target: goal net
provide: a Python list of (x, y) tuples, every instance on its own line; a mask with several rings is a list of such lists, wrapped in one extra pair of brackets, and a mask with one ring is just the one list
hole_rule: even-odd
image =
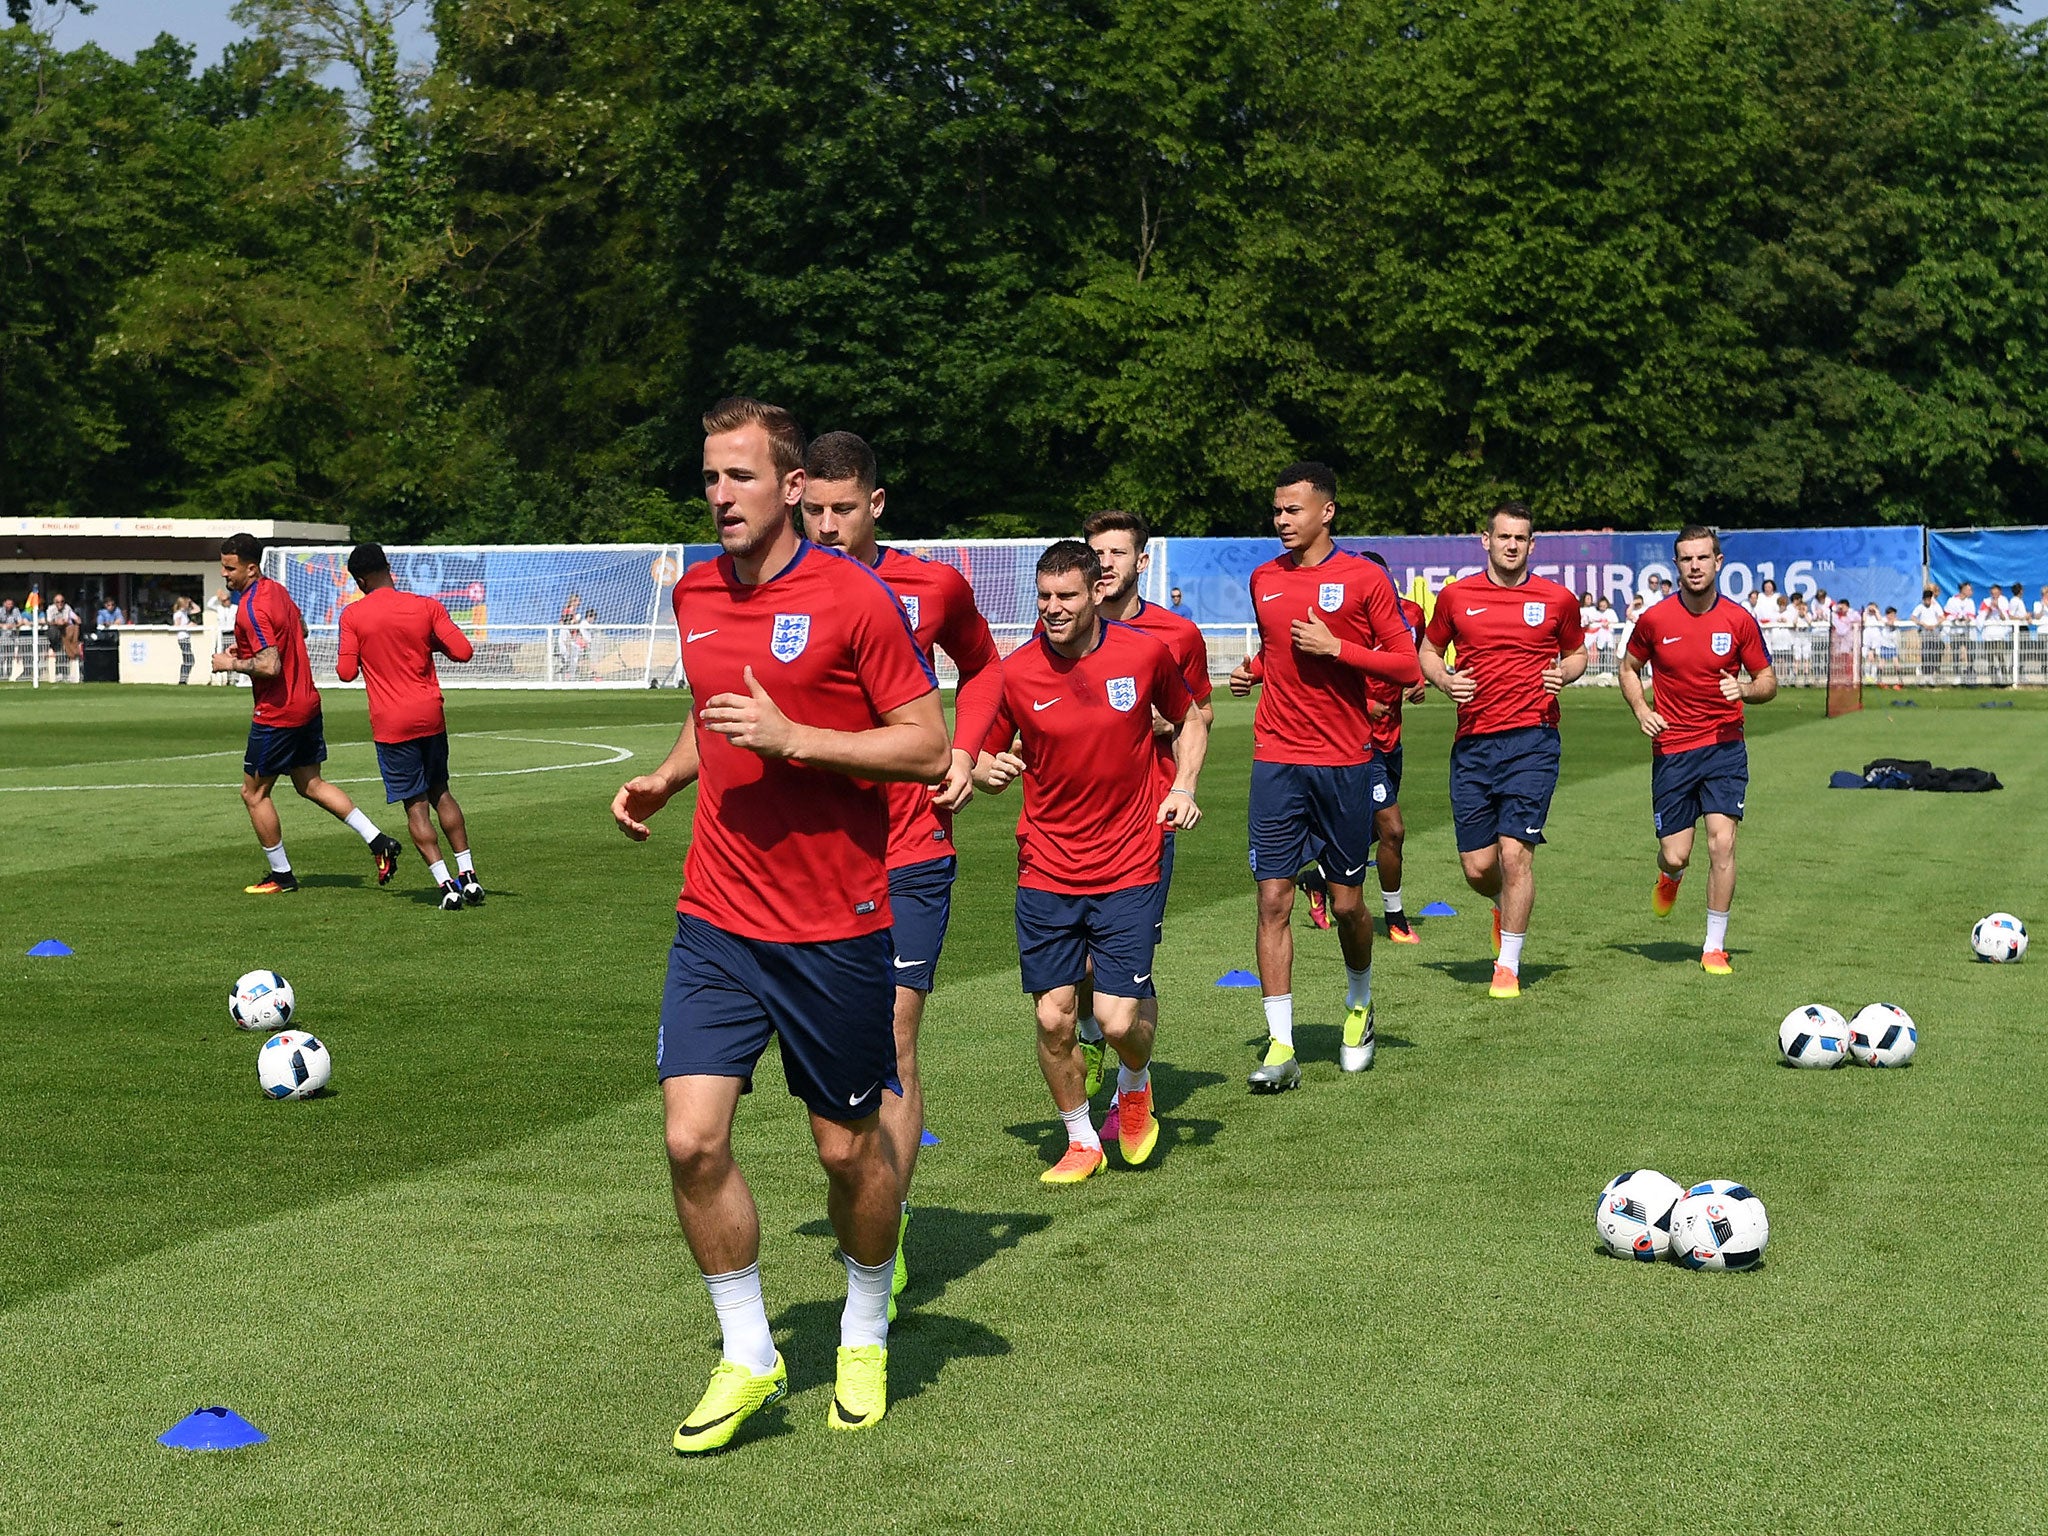
[(1830, 718), (1863, 709), (1861, 622), (1853, 616), (1847, 619), (1830, 621), (1827, 672), (1826, 716)]

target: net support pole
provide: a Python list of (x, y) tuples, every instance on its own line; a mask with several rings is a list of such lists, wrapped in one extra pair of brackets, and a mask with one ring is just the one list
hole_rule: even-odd
[(40, 668), (39, 641), (41, 625), (41, 606), (39, 602), (31, 617), (30, 628), (30, 638), (29, 669), (32, 690), (40, 688)]

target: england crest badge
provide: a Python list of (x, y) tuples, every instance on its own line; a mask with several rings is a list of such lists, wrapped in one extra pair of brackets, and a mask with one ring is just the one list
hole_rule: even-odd
[(1523, 617), (1526, 625), (1530, 627), (1540, 627), (1546, 616), (1546, 605), (1538, 600), (1523, 603)]
[(1732, 633), (1718, 632), (1712, 635), (1710, 642), (1713, 654), (1717, 656), (1726, 656), (1731, 653), (1733, 640)]
[(1319, 589), (1318, 605), (1324, 612), (1336, 612), (1342, 607), (1344, 596), (1344, 587), (1342, 583), (1321, 583)]
[(1106, 687), (1108, 703), (1119, 712), (1129, 712), (1137, 703), (1137, 691), (1134, 677), (1126, 676), (1109, 679)]
[(920, 598), (915, 595), (901, 595), (900, 600), (910, 627), (915, 631), (920, 624)]
[(812, 617), (808, 614), (777, 614), (774, 619), (771, 641), (771, 654), (776, 660), (786, 663), (796, 660), (807, 647)]

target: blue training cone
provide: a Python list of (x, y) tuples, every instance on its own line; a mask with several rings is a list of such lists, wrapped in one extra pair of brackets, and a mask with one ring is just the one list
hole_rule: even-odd
[(46, 939), (35, 944), (26, 953), (32, 957), (55, 956), (72, 956), (74, 952), (71, 947), (56, 939)]
[(170, 1448), (203, 1451), (235, 1449), (267, 1442), (269, 1437), (231, 1409), (221, 1406), (198, 1408), (156, 1438), (160, 1443)]
[(1220, 987), (1245, 988), (1259, 986), (1259, 981), (1256, 975), (1242, 969), (1232, 969), (1219, 978), (1215, 984)]
[(1420, 915), (1424, 917), (1453, 917), (1457, 915), (1456, 910), (1443, 901), (1433, 901), (1422, 907)]
[(940, 1145), (940, 1140), (928, 1127), (921, 1131), (921, 1147), (932, 1147)]

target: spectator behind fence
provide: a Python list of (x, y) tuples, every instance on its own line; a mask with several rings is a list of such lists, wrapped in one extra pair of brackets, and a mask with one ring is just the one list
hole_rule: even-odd
[[(54, 593), (51, 604), (44, 614), (45, 632), (52, 658), (52, 676), (54, 681), (63, 681), (68, 670), (71, 681), (81, 681), (82, 643), (80, 637), (81, 620), (79, 614), (68, 604), (62, 592)], [(69, 669), (61, 665), (59, 657), (71, 664)]]
[(18, 666), (23, 664), (25, 656), (24, 639), (27, 617), (11, 598), (0, 600), (0, 682), (12, 681)]
[(177, 681), (179, 685), (187, 685), (194, 662), (191, 633), (193, 626), (193, 615), (197, 607), (189, 597), (178, 596), (173, 607), (171, 621), (181, 656), (180, 671)]
[(1194, 616), (1191, 610), (1184, 601), (1182, 590), (1178, 587), (1173, 587), (1170, 592), (1169, 611), (1182, 618), (1193, 620)]
[(2033, 614), (2037, 628), (2048, 628), (2048, 584), (2040, 588), (2040, 594), (2034, 607)]
[(96, 630), (107, 630), (118, 626), (125, 622), (125, 617), (122, 611), (111, 598), (105, 598), (95, 617), (94, 626)]

